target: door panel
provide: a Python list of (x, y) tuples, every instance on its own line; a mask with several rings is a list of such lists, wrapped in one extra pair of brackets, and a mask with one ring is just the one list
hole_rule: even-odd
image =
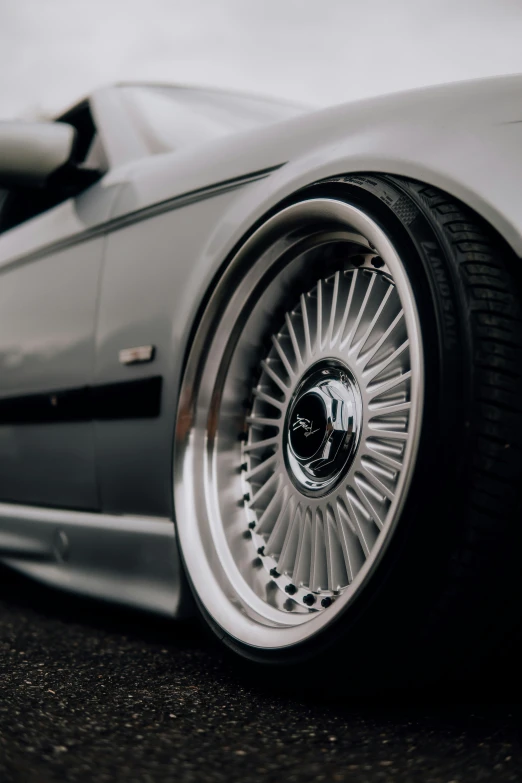
[[(83, 509), (95, 509), (99, 506), (95, 470), (92, 417), (88, 405), (94, 362), (94, 329), (104, 238), (98, 237), (50, 254), (0, 269), (0, 500)], [(31, 221), (16, 231), (31, 231)]]
[[(97, 327), (95, 384), (121, 384), (122, 391), (135, 380), (162, 378), (161, 405), (157, 416), (95, 421), (96, 449), (101, 507), (104, 512), (172, 516), (172, 461), (175, 414), (182, 362), (183, 339), (194, 304), (201, 295), (201, 278), (197, 265), (206, 259), (206, 250), (213, 232), (219, 227), (239, 195), (237, 191), (224, 193), (141, 221), (110, 234), (107, 239)], [(156, 350), (152, 363), (123, 366), (117, 357), (122, 349), (153, 344)]]

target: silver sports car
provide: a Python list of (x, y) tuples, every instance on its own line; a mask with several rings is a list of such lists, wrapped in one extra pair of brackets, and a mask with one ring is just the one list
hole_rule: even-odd
[(344, 673), (357, 685), (408, 677), (427, 677), (476, 667), (520, 617), (521, 583), (522, 373), (522, 76), (452, 84), (318, 110), (237, 94), (172, 86), (125, 84), (99, 90), (52, 122), (5, 122), (0, 125), (0, 553), (3, 563), (47, 584), (179, 618), (197, 610), (223, 642), (244, 658), (327, 683)]

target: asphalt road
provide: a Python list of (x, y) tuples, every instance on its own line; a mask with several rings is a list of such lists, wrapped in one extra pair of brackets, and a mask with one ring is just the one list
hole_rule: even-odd
[(94, 604), (73, 601), (0, 572), (0, 780), (4, 783), (49, 783), (53, 781), (124, 781), (144, 783), (263, 781), (346, 781), (352, 783), (457, 783), (522, 781), (521, 707), (505, 692), (484, 694), (478, 682), (464, 699), (447, 693), (375, 695), (341, 699), (280, 695), (239, 678), (232, 665), (215, 653), (205, 636), (189, 625), (171, 626), (159, 621)]

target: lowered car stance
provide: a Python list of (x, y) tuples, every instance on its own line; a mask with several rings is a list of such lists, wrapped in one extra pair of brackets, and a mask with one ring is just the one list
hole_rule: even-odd
[(476, 670), (494, 646), (508, 643), (510, 629), (519, 617), (522, 444), (522, 77), (513, 76), (432, 87), (320, 110), (227, 92), (163, 85), (125, 84), (99, 90), (52, 122), (5, 122), (0, 125), (0, 542), (3, 563), (49, 585), (178, 618), (197, 611), (222, 642), (243, 658), (326, 684), (344, 676), (358, 686)]

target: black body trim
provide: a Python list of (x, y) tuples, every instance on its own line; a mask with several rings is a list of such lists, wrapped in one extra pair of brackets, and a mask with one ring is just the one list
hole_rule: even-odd
[(48, 424), (55, 423), (144, 418), (155, 418), (160, 415), (161, 407), (162, 376), (154, 376), (146, 378), (131, 380), (89, 387), (89, 386), (11, 397), (0, 399), (0, 425)]

